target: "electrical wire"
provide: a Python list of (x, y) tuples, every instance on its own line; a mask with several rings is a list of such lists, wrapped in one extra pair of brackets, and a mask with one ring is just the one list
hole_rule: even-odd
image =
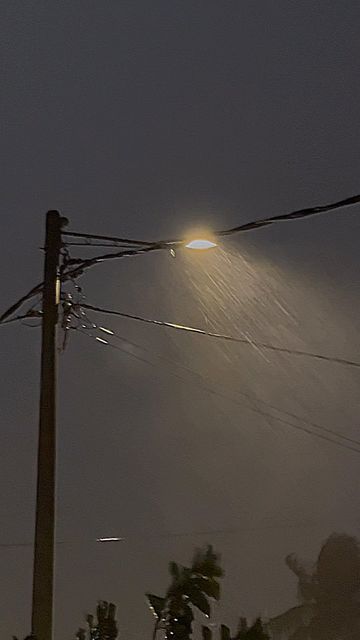
[[(155, 357), (159, 360), (183, 370), (200, 379), (202, 383), (212, 382), (210, 380), (197, 371), (180, 363), (177, 361), (161, 355), (152, 349), (150, 349), (119, 334), (113, 330), (96, 324), (91, 321), (85, 312), (81, 309), (82, 320), (86, 322), (88, 328), (100, 331), (132, 346), (146, 352)], [(238, 395), (253, 403), (260, 403), (271, 409), (295, 419), (319, 430), (331, 434), (338, 438), (356, 445), (360, 446), (360, 441), (343, 435), (336, 431), (300, 417), (296, 414), (278, 407), (257, 397), (237, 389), (235, 390), (230, 389), (231, 393)], [(228, 387), (217, 383), (217, 388), (223, 388), (228, 391)], [(151, 362), (145, 361), (149, 364)]]
[[(1, 323), (0, 324), (4, 325), (19, 321), (23, 321), (23, 320), (31, 318), (33, 319), (37, 317), (38, 317), (38, 315), (30, 314), (26, 313), (24, 314), (15, 316), (12, 318), (6, 320)], [(34, 326), (32, 325), (27, 325), (27, 324), (23, 322), (21, 323), (25, 326)]]
[[(78, 258), (68, 260), (68, 264), (72, 266), (71, 270), (61, 272), (60, 280), (63, 281), (78, 277), (87, 269), (101, 262), (114, 259), (139, 255), (145, 253), (171, 248), (175, 245), (182, 245), (186, 242), (183, 239), (149, 242), (109, 236), (89, 234), (67, 231), (62, 231), (62, 237), (75, 237), (79, 238), (105, 240), (127, 245), (138, 247), (134, 249), (126, 249), (119, 252), (95, 256), (86, 260)], [(284, 221), (290, 221), (320, 214), (336, 210), (345, 207), (360, 203), (360, 195), (356, 195), (339, 201), (335, 203), (302, 209), (293, 212), (265, 218), (246, 223), (232, 228), (217, 232), (215, 235), (221, 237), (251, 230), (255, 230), (265, 226)], [(40, 283), (8, 309), (0, 316), (0, 324), (16, 311), (21, 305), (42, 290), (43, 283)]]
[(43, 283), (39, 283), (39, 284), (32, 288), (28, 293), (23, 296), (15, 303), (4, 312), (0, 317), (0, 324), (4, 322), (8, 317), (12, 315), (26, 302), (35, 296), (42, 291)]
[(242, 232), (250, 230), (254, 230), (280, 222), (287, 221), (291, 221), (297, 219), (305, 218), (325, 213), (360, 203), (360, 195), (356, 195), (339, 201), (335, 203), (300, 209), (293, 212), (270, 217), (261, 219), (234, 227), (220, 232), (216, 235), (223, 236), (231, 235), (235, 233)]
[(72, 267), (69, 271), (65, 271), (61, 276), (61, 280), (65, 281), (69, 279), (79, 277), (87, 269), (101, 262), (104, 262), (109, 260), (118, 259), (135, 256), (151, 252), (160, 250), (165, 248), (160, 244), (154, 244), (137, 249), (130, 249), (104, 254), (87, 259), (73, 258), (68, 261), (68, 265)]
[(102, 344), (111, 346), (113, 348), (124, 353), (127, 353), (133, 357), (137, 360), (147, 364), (151, 364), (146, 359), (139, 356), (135, 354), (129, 354), (129, 352), (122, 348), (117, 345), (111, 344), (110, 344), (108, 340), (103, 339), (89, 331), (86, 331), (80, 328), (76, 328), (72, 327), (72, 329), (74, 329), (80, 333), (89, 337)]
[[(165, 539), (188, 537), (226, 535), (235, 535), (241, 533), (287, 529), (310, 528), (323, 528), (324, 524), (316, 523), (301, 522), (299, 523), (288, 523), (261, 525), (250, 527), (240, 527), (199, 530), (163, 533), (157, 532), (152, 532), (139, 534), (137, 533), (127, 534), (120, 536), (113, 536), (106, 538), (72, 539), (55, 542), (56, 546), (72, 545), (77, 544), (81, 545), (89, 543), (94, 544), (114, 542), (131, 542), (132, 540)], [(0, 549), (32, 548), (35, 543), (0, 543)]]
[(1, 322), (0, 325), (5, 325), (13, 323), (19, 321), (23, 326), (34, 327), (39, 325), (30, 324), (26, 324), (25, 320), (34, 320), (39, 319), (42, 315), (41, 304), (41, 299), (40, 299), (32, 305), (25, 313), (21, 314), (11, 317), (9, 317)]
[[(360, 195), (355, 195), (333, 203), (300, 209), (292, 212), (264, 218), (236, 226), (232, 228), (216, 232), (214, 235), (221, 237), (235, 234), (236, 233), (254, 230), (280, 222), (304, 218), (325, 213), (360, 203)], [(157, 244), (161, 249), (173, 245), (180, 245), (185, 243), (184, 239), (177, 239), (149, 242), (119, 238), (112, 236), (103, 236), (66, 231), (62, 232), (62, 236), (80, 237), (92, 239), (99, 239), (117, 242), (123, 242), (134, 245), (137, 244), (140, 246)]]
[[(268, 419), (269, 418), (292, 428), (303, 432), (314, 437), (327, 441), (337, 446), (360, 454), (360, 449), (345, 443), (336, 441), (324, 434), (315, 432), (309, 427), (302, 426), (289, 421), (289, 420), (275, 416), (266, 412), (261, 409), (252, 406), (248, 406), (247, 409)], [(139, 359), (139, 357), (125, 349), (111, 343), (110, 340), (100, 339), (86, 331), (79, 331), (100, 343), (120, 351), (129, 356)], [(202, 383), (197, 383), (195, 384), (210, 394), (227, 400), (236, 405), (243, 407), (243, 406), (240, 402), (235, 400), (227, 394), (226, 395)], [(188, 382), (180, 375), (170, 370), (168, 373), (186, 383)], [(154, 363), (145, 358), (140, 359), (153, 367), (157, 370)], [(342, 438), (342, 435), (334, 432), (335, 437)], [(302, 419), (300, 419), (305, 423), (308, 422)], [(360, 447), (360, 442), (356, 442)]]
[(85, 248), (104, 247), (113, 248), (111, 247), (118, 248), (131, 248), (134, 246), (131, 244), (126, 244), (121, 242), (117, 242), (99, 243), (100, 242), (93, 243), (89, 241), (85, 242), (66, 242), (65, 245), (67, 247), (72, 246), (76, 246)]
[[(330, 434), (345, 441), (356, 445), (360, 447), (360, 441), (344, 435), (336, 431), (309, 420), (302, 418), (296, 414), (278, 407), (257, 397), (237, 389), (235, 390), (230, 389), (231, 394), (239, 395), (253, 403), (260, 403), (273, 410), (295, 419), (319, 430)], [(104, 327), (90, 323), (93, 328), (113, 336), (113, 337), (150, 354), (154, 356), (159, 360), (183, 370), (200, 379), (203, 383), (207, 384), (210, 380), (197, 371), (174, 360), (161, 355), (155, 351), (120, 335), (114, 331)], [(217, 383), (217, 387), (225, 389), (228, 393), (229, 389), (224, 385)], [(227, 399), (233, 399), (227, 396)]]
[[(246, 231), (254, 230), (280, 222), (304, 218), (336, 210), (345, 207), (360, 203), (360, 195), (356, 195), (342, 200), (335, 203), (302, 209), (293, 212), (265, 218), (257, 220), (215, 233), (214, 235), (220, 237), (227, 236)], [(84, 270), (104, 261), (139, 255), (143, 253), (167, 249), (184, 245), (187, 240), (181, 239), (170, 239), (157, 241), (152, 243), (141, 241), (127, 240), (133, 245), (138, 244), (139, 248), (115, 253), (99, 255), (87, 260), (81, 259), (73, 259), (70, 263), (79, 265), (68, 273), (75, 277), (77, 277), (83, 274)], [(84, 234), (68, 232), (64, 232), (65, 235), (70, 235), (78, 237), (105, 239), (121, 242), (126, 242), (126, 239), (106, 236), (97, 236), (89, 234)]]
[(113, 315), (129, 319), (148, 324), (165, 327), (180, 331), (187, 332), (231, 342), (245, 344), (245, 345), (281, 353), (298, 356), (311, 358), (349, 366), (356, 368), (360, 368), (360, 362), (333, 356), (328, 356), (324, 354), (320, 354), (303, 350), (287, 348), (273, 345), (267, 343), (250, 340), (249, 338), (240, 337), (214, 332), (209, 332), (202, 329), (170, 322), (146, 318), (141, 316), (118, 311), (116, 310), (111, 310), (82, 302), (82, 307), (90, 310), (108, 315)]
[(153, 242), (148, 242), (139, 240), (135, 240), (126, 238), (121, 238), (110, 236), (105, 235), (101, 235), (87, 234), (68, 231), (62, 231), (62, 236), (83, 238), (91, 240), (92, 239), (102, 240), (117, 243), (129, 245), (133, 245), (144, 246), (153, 244)]

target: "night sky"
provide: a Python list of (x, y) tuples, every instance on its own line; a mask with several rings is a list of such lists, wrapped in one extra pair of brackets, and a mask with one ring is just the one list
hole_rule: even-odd
[[(337, 200), (360, 192), (359, 43), (360, 7), (358, 1), (201, 0), (86, 0), (3, 0), (0, 5), (1, 93), (1, 307), (2, 311), (41, 279), (45, 212), (55, 208), (69, 218), (71, 230), (153, 240), (187, 234), (195, 227), (222, 229), (264, 216)], [(74, 331), (59, 364), (57, 574), (56, 585), (56, 640), (69, 639), (99, 598), (117, 602), (122, 637), (131, 640), (148, 639), (153, 620), (142, 596), (146, 591), (163, 592), (169, 559), (188, 562), (195, 546), (210, 542), (221, 551), (226, 574), (220, 620), (233, 625), (239, 615), (273, 615), (296, 603), (296, 585), (283, 560), (290, 551), (313, 560), (323, 540), (334, 530), (360, 535), (358, 500), (360, 454), (312, 436), (275, 418), (309, 427), (309, 421), (353, 438), (359, 437), (359, 369), (234, 345), (114, 318), (88, 315), (141, 347), (117, 342), (125, 352), (110, 348)], [(210, 328), (275, 344), (359, 360), (359, 206), (302, 222), (294, 222), (234, 237), (218, 250), (201, 256), (182, 252), (174, 259), (166, 252), (99, 265), (80, 279), (88, 302), (150, 317)], [(1, 638), (29, 633), (30, 620), (39, 380), (40, 330), (18, 324), (2, 328), (0, 544), (30, 544), (19, 548), (0, 547)], [(108, 546), (94, 542), (98, 536), (120, 536), (126, 541)], [(299, 416), (291, 419), (277, 409)]]

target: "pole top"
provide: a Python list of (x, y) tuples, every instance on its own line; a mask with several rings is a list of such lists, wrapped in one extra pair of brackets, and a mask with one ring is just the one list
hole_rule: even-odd
[(55, 210), (49, 210), (46, 215), (47, 224), (58, 224), (60, 228), (67, 225), (70, 222), (67, 218), (60, 215), (59, 211)]

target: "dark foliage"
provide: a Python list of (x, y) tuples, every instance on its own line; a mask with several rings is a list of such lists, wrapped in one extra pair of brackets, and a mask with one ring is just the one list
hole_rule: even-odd
[[(266, 632), (260, 618), (256, 619), (254, 623), (249, 626), (246, 618), (241, 617), (239, 623), (238, 630), (234, 636), (231, 636), (230, 628), (225, 625), (221, 625), (220, 632), (220, 636), (219, 640), (270, 640), (269, 636)], [(202, 626), (202, 632), (203, 640), (213, 640), (213, 632), (206, 626)]]
[(96, 621), (94, 616), (90, 614), (86, 616), (87, 629), (81, 628), (77, 631), (76, 638), (78, 640), (115, 640), (118, 636), (118, 629), (115, 617), (116, 613), (116, 608), (114, 604), (103, 601), (100, 601), (97, 606), (96, 613)]
[(209, 617), (211, 608), (210, 599), (218, 600), (220, 596), (220, 585), (217, 579), (222, 577), (223, 573), (219, 563), (219, 558), (210, 545), (203, 550), (198, 550), (195, 554), (190, 567), (181, 566), (174, 562), (169, 563), (169, 571), (171, 578), (170, 585), (164, 597), (147, 594), (147, 598), (151, 609), (156, 617), (156, 622), (154, 627), (153, 638), (160, 629), (165, 630), (166, 640), (188, 640), (192, 633), (192, 626), (194, 618), (194, 608)]
[(312, 571), (307, 571), (298, 560), (295, 555), (288, 556), (286, 560), (288, 566), (298, 578), (298, 593), (301, 604), (289, 610), (270, 621), (269, 626), (274, 640), (286, 637), (290, 640), (338, 640), (342, 638), (349, 640), (357, 640), (360, 636), (360, 552), (358, 544), (355, 538), (342, 534), (332, 534), (321, 548), (317, 561)]

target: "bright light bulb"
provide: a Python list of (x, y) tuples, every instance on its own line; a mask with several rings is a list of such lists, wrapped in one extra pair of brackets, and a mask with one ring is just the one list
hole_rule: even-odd
[(216, 247), (218, 245), (217, 244), (209, 240), (205, 239), (195, 239), (186, 244), (185, 247), (191, 249), (204, 250)]

